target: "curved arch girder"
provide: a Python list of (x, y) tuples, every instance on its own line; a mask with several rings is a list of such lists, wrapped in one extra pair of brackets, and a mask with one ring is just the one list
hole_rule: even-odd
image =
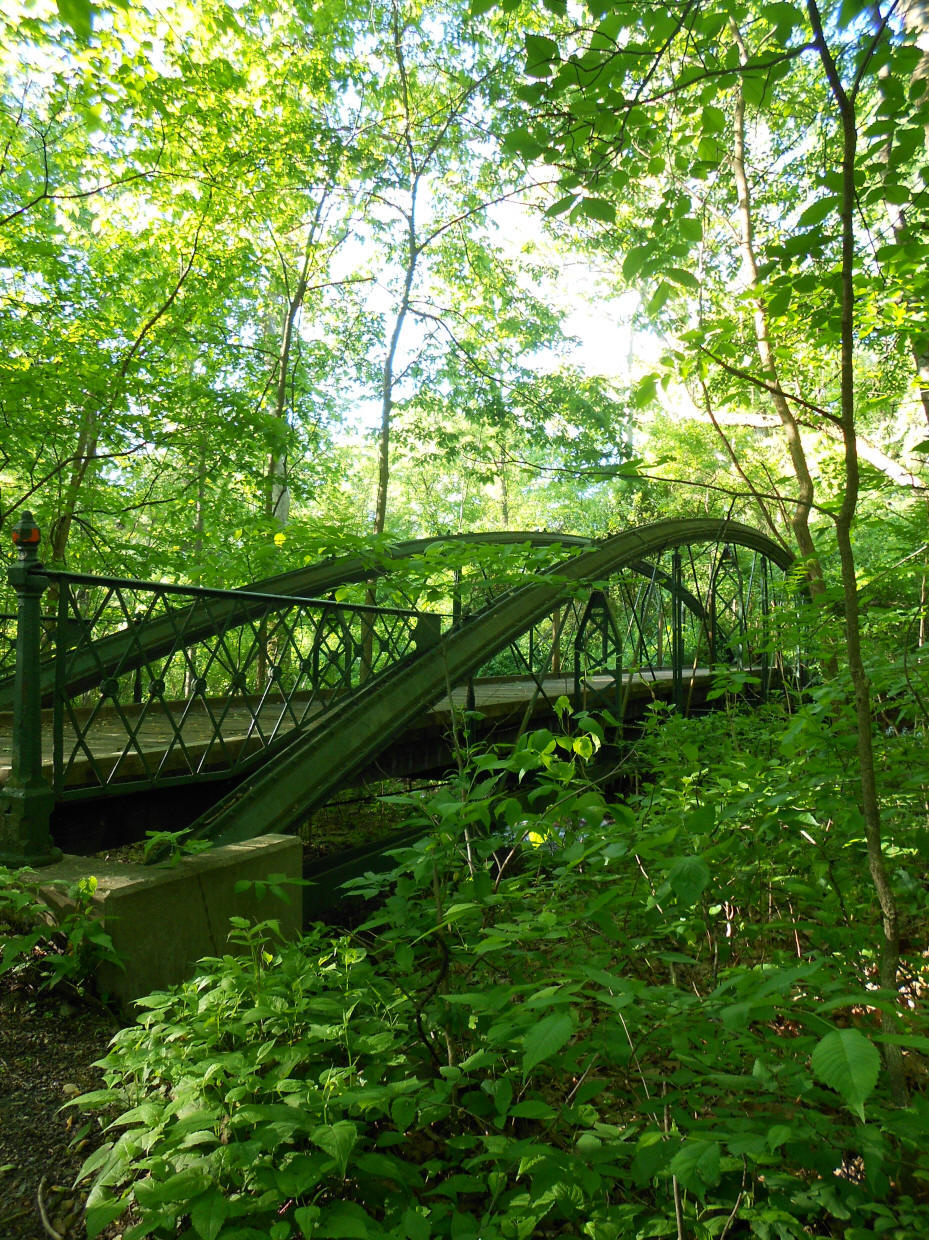
[[(121, 631), (102, 637), (70, 660), (66, 683), (57, 685), (55, 660), (42, 662), (39, 684), (43, 705), (50, 704), (54, 689), (75, 695), (93, 688), (105, 678), (134, 672), (145, 664), (163, 657), (176, 645), (180, 631), (187, 646), (200, 642), (218, 629), (253, 622), (276, 609), (282, 597), (312, 599), (336, 589), (386, 575), (391, 567), (425, 553), (430, 547), (449, 543), (464, 545), (604, 548), (625, 535), (616, 535), (598, 544), (583, 536), (533, 531), (509, 531), (485, 533), (435, 536), (396, 543), (377, 560), (361, 555), (336, 557), (264, 579), (241, 588), (241, 598), (197, 600), (167, 616), (160, 616), (135, 626), (131, 633)], [(696, 527), (730, 528), (754, 535), (765, 544), (754, 547), (780, 567), (791, 561), (786, 551), (750, 527), (701, 519), (661, 522), (627, 532), (630, 536), (646, 530), (662, 531), (662, 548), (675, 545), (668, 537), (685, 544), (702, 538)], [(0, 710), (12, 708), (14, 689), (12, 676), (0, 681)], [(701, 615), (702, 603), (689, 592), (682, 589), (683, 602), (695, 615)], [(654, 566), (638, 563), (633, 555), (625, 566), (644, 575), (651, 575)], [(660, 571), (658, 577), (667, 587), (671, 584)]]
[(300, 819), (327, 800), (335, 789), (376, 757), (420, 715), (441, 700), (449, 687), (461, 684), (491, 657), (540, 619), (584, 582), (600, 580), (635, 562), (676, 547), (707, 542), (727, 543), (757, 552), (785, 573), (794, 562), (790, 553), (758, 531), (740, 523), (698, 518), (663, 521), (615, 535), (562, 563), (552, 571), (552, 579), (513, 589), (450, 631), (431, 648), (409, 657), (376, 677), (329, 712), (316, 718), (279, 756), (215, 806), (195, 824), (193, 834), (227, 844), (261, 833), (292, 830)]

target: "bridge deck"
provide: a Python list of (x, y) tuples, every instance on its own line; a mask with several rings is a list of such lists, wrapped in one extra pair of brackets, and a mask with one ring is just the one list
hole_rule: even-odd
[[(284, 709), (280, 700), (266, 700), (264, 704), (212, 698), (160, 703), (157, 711), (142, 703), (99, 708), (83, 738), (88, 752), (76, 754), (69, 769), (65, 786), (76, 789), (100, 784), (94, 769), (109, 768), (113, 782), (139, 780), (156, 769), (161, 777), (205, 775), (265, 746), (271, 738), (282, 739), (300, 723), (321, 713), (326, 708), (317, 700), (310, 704), (308, 695), (295, 695)], [(574, 700), (574, 677), (548, 676), (538, 685), (531, 679), (501, 678), (474, 681), (474, 707), (490, 721), (502, 724), (520, 719), (531, 704), (532, 716), (551, 715), (551, 705), (561, 695)], [(670, 696), (672, 671), (661, 670), (646, 676), (625, 674), (620, 691), (632, 701)], [(449, 726), (451, 707), (464, 708), (467, 702), (467, 688), (458, 688), (438, 702), (411, 730), (416, 733), (438, 732)], [(12, 716), (3, 712), (0, 716), (0, 787), (10, 775)], [(612, 676), (589, 677), (590, 701), (583, 691), (574, 709), (599, 708), (603, 703), (594, 699), (615, 684)], [(50, 780), (53, 771), (52, 712), (43, 712), (43, 769)], [(700, 668), (685, 672), (684, 693), (706, 689), (711, 679), (710, 669)], [(64, 754), (73, 753), (77, 738), (73, 728), (64, 727)], [(82, 728), (91, 717), (90, 707), (75, 713)], [(124, 720), (131, 722), (135, 734), (130, 741)], [(329, 709), (339, 712), (337, 697)]]

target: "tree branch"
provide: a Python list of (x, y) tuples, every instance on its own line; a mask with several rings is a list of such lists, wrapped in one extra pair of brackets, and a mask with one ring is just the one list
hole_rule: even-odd
[(703, 345), (698, 345), (699, 351), (728, 373), (745, 381), (771, 395), (780, 395), (785, 399), (825, 419), (838, 427), (842, 425), (841, 418), (825, 409), (785, 389), (781, 386), (732, 364), (715, 354)]

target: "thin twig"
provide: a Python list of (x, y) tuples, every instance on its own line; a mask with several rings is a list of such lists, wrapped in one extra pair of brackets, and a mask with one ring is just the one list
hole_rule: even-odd
[(742, 1184), (731, 1212), (717, 1240), (724, 1240), (737, 1216), (739, 1208), (745, 1194), (744, 1189), (746, 1177), (746, 1167), (743, 1155), (743, 1167)]
[(43, 1175), (40, 1181), (37, 1192), (37, 1202), (40, 1216), (43, 1228), (48, 1236), (53, 1240), (66, 1240), (64, 1234), (58, 1232), (52, 1225), (47, 1214), (43, 1198), (43, 1190), (47, 1179), (47, 1175)]

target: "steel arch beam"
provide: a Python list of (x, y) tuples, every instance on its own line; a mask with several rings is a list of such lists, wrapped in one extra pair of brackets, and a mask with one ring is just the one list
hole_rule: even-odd
[[(55, 661), (43, 660), (39, 676), (39, 690), (43, 705), (50, 705), (55, 688), (73, 694), (87, 691), (109, 676), (127, 674), (171, 652), (181, 633), (187, 646), (209, 637), (220, 626), (226, 628), (257, 620), (276, 609), (283, 597), (325, 602), (317, 597), (340, 587), (388, 575), (391, 565), (402, 563), (436, 545), (451, 543), (497, 546), (513, 545), (592, 547), (594, 541), (582, 536), (532, 531), (510, 531), (438, 536), (400, 542), (385, 553), (385, 562), (374, 564), (365, 556), (336, 557), (242, 586), (239, 599), (196, 601), (168, 616), (157, 617), (128, 632), (121, 631), (99, 639), (90, 650), (72, 660), (68, 680), (57, 687)], [(0, 711), (12, 709), (14, 694), (13, 676), (0, 680)], [(680, 593), (685, 604), (698, 616), (706, 618), (701, 602), (685, 589)], [(653, 575), (653, 566), (633, 561), (627, 566), (646, 576)], [(673, 588), (670, 577), (659, 570), (655, 578), (668, 588)]]
[(756, 551), (786, 573), (794, 561), (790, 553), (758, 531), (741, 523), (700, 518), (667, 520), (617, 534), (555, 567), (552, 580), (513, 589), (447, 633), (434, 647), (401, 661), (317, 720), (275, 758), (194, 823), (193, 835), (225, 843), (237, 842), (260, 833), (290, 831), (309, 812), (325, 802), (338, 786), (362, 769), (421, 714), (442, 699), (450, 686), (454, 688), (584, 582), (601, 580), (627, 566), (675, 547), (717, 541)]

